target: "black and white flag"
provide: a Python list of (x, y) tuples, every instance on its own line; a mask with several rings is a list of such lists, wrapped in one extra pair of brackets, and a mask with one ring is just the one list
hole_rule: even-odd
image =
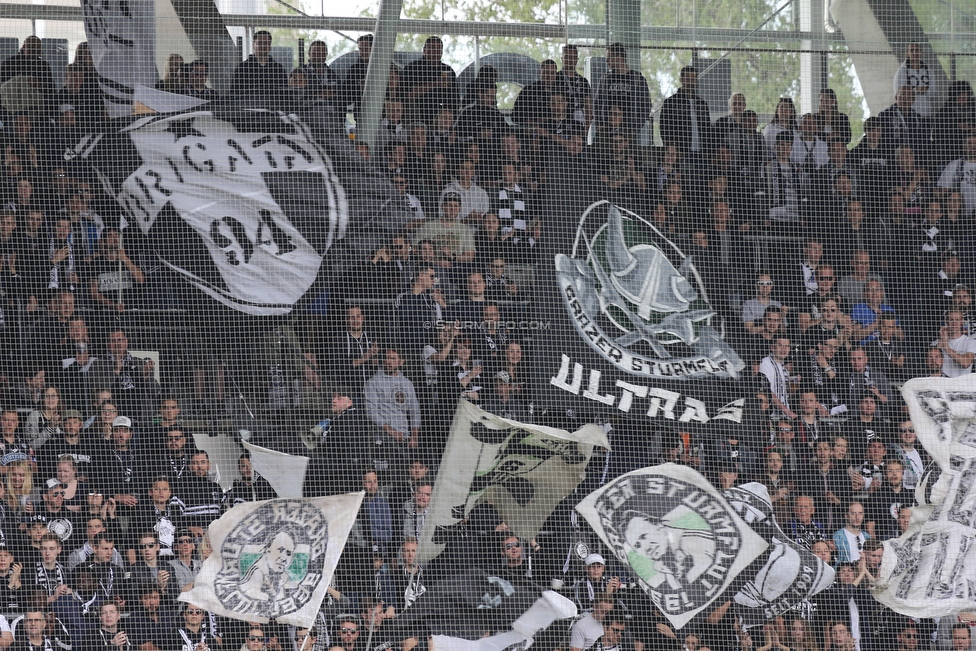
[(99, 85), (105, 105), (110, 117), (119, 117), (131, 114), (134, 90), (140, 86), (153, 86), (158, 78), (155, 57), (156, 14), (154, 0), (148, 0), (108, 2), (101, 0), (80, 0), (86, 35), (93, 61), (99, 77)]
[[(571, 421), (604, 418), (607, 413), (643, 422), (650, 426), (740, 427), (745, 423), (746, 393), (738, 378), (745, 364), (725, 338), (723, 319), (695, 263), (669, 235), (658, 230), (651, 219), (592, 196), (596, 189), (576, 186), (548, 194), (544, 199), (560, 226), (545, 234), (555, 255), (541, 257), (538, 268), (539, 310), (545, 333), (537, 337), (539, 392), (551, 413), (565, 412)], [(580, 215), (574, 224), (565, 220), (567, 215)]]
[(432, 585), (410, 608), (396, 618), (396, 638), (432, 636), (435, 651), (511, 651), (529, 648), (535, 635), (558, 620), (575, 617), (578, 610), (572, 601), (550, 590), (543, 590), (530, 580), (512, 576), (504, 576), (482, 569), (464, 569), (451, 578)]
[(723, 492), (727, 501), (746, 523), (769, 544), (767, 551), (739, 576), (747, 580), (733, 598), (745, 629), (766, 623), (802, 605), (833, 582), (835, 573), (833, 569), (807, 549), (795, 543), (780, 527), (774, 517), (772, 504), (766, 487), (758, 483), (746, 483)]
[(213, 551), (195, 578), (192, 590), (181, 594), (179, 600), (199, 606), (209, 612), (238, 620), (265, 622), (272, 620), (297, 626), (312, 627), (364, 497), (361, 493), (302, 499), (279, 499), (239, 504), (209, 526), (209, 536)]
[(768, 550), (770, 544), (757, 534), (706, 478), (689, 467), (668, 463), (627, 473), (606, 484), (583, 499), (576, 508), (619, 560), (631, 568), (641, 586), (677, 630), (723, 595), (739, 574)]
[(594, 445), (610, 449), (605, 433), (596, 425), (586, 425), (572, 433), (553, 428), (516, 422), (493, 415), (462, 399), (455, 414), (448, 443), (440, 467), (451, 471), (438, 474), (420, 542), (418, 557), (424, 563), (442, 552), (451, 535), (452, 528), (466, 518), (472, 509), (484, 499), (492, 503), (515, 536), (533, 539), (554, 508), (582, 482)]
[(121, 204), (129, 222), (137, 224), (162, 262), (197, 288), (223, 304), (248, 314), (264, 316), (286, 314), (315, 282), (327, 251), (346, 234), (349, 210), (346, 194), (329, 156), (296, 116), (270, 112), (238, 112), (218, 115), (208, 110), (135, 119), (117, 132), (85, 136), (65, 157), (86, 159), (97, 171), (107, 192)]
[(885, 541), (879, 579), (875, 584), (873, 594), (878, 601), (895, 611), (913, 618), (941, 617), (976, 608), (976, 455), (976, 376), (967, 375), (954, 379), (921, 378), (909, 380), (902, 389), (920, 443), (931, 456), (935, 467), (926, 472), (916, 489), (916, 498), (921, 506), (914, 507), (908, 530), (897, 539)]

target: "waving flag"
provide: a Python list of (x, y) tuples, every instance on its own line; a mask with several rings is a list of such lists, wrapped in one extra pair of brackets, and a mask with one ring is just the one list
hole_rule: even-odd
[(131, 114), (134, 90), (139, 86), (153, 86), (158, 78), (155, 60), (156, 13), (154, 0), (142, 0), (135, 2), (107, 2), (95, 0), (82, 0), (81, 5), (86, 35), (95, 67), (98, 73), (98, 82), (106, 108), (112, 118)]
[(576, 617), (577, 609), (572, 601), (552, 591), (544, 591), (532, 581), (514, 576), (503, 576), (481, 569), (467, 569), (454, 577), (431, 586), (410, 608), (396, 618), (397, 639), (433, 635), (435, 650), (466, 651), (500, 651), (529, 648), (534, 635), (558, 620)]
[(261, 447), (243, 441), (243, 446), (251, 455), (251, 460), (254, 470), (264, 477), (280, 497), (300, 498), (303, 494), (303, 484), (309, 460), (308, 457), (292, 455)]
[(444, 548), (454, 526), (463, 520), (478, 503), (485, 499), (493, 505), (515, 535), (528, 539), (534, 537), (553, 510), (582, 480), (594, 446), (610, 448), (606, 436), (597, 425), (587, 425), (572, 433), (553, 428), (521, 423), (495, 416), (462, 399), (456, 411), (449, 440), (440, 467), (451, 471), (439, 473), (422, 534), (418, 556), (422, 562), (435, 558)]
[(834, 580), (834, 570), (811, 552), (793, 541), (780, 527), (774, 518), (772, 504), (765, 486), (758, 483), (747, 483), (723, 492), (727, 501), (747, 524), (769, 544), (767, 551), (739, 576), (747, 581), (733, 597), (745, 628), (761, 625), (800, 606), (811, 597), (828, 587)]
[(899, 613), (918, 618), (940, 617), (976, 609), (976, 468), (976, 386), (971, 375), (950, 379), (919, 378), (907, 381), (902, 392), (910, 411), (919, 442), (931, 456), (936, 467), (926, 473), (916, 490), (916, 497), (921, 506), (914, 507), (909, 529), (897, 539), (885, 541), (879, 579), (872, 592), (878, 601)]
[(642, 469), (620, 476), (584, 498), (576, 508), (619, 560), (631, 568), (642, 587), (675, 628), (681, 627), (723, 595), (739, 574), (768, 549), (770, 545), (752, 529), (707, 479), (691, 468), (670, 463)]
[(180, 600), (196, 605), (210, 612), (238, 620), (265, 622), (273, 620), (297, 626), (309, 627), (313, 625), (365, 493), (360, 493), (305, 499), (279, 499), (239, 504), (209, 526), (209, 535), (213, 551), (194, 580), (193, 589), (180, 595)]

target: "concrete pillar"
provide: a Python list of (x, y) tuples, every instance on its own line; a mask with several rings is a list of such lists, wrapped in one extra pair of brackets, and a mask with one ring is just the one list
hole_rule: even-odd
[(810, 36), (801, 41), (801, 49), (813, 51), (800, 53), (800, 104), (798, 108), (800, 115), (816, 111), (818, 99), (824, 82), (822, 70), (825, 28), (824, 21), (825, 0), (798, 0), (800, 31)]
[[(174, 44), (188, 41), (196, 56), (208, 62), (210, 82), (219, 93), (226, 93), (230, 91), (235, 69), (240, 60), (237, 48), (213, 0), (165, 0), (166, 4), (170, 2), (185, 35), (185, 41), (180, 37)], [(157, 56), (162, 48), (157, 40)], [(157, 30), (157, 39), (161, 37), (163, 31)], [(168, 53), (163, 53), (163, 60)]]
[(641, 40), (641, 0), (606, 0), (607, 40), (608, 44), (616, 42), (622, 43), (628, 50), (628, 64), (632, 69), (641, 70), (640, 48)]
[(373, 146), (381, 117), (398, 28), (398, 23), (402, 8), (403, 0), (380, 0), (380, 4), (368, 68), (357, 121), (356, 142), (364, 142), (369, 145)]

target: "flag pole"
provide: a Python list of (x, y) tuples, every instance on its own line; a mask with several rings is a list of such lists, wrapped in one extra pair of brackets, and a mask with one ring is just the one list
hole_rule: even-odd
[(375, 628), (374, 626), (376, 614), (376, 606), (379, 605), (381, 606), (382, 602), (377, 603), (379, 604), (374, 605), (370, 612), (370, 622), (369, 633), (366, 645), (366, 650), (371, 649), (371, 644), (374, 634)]

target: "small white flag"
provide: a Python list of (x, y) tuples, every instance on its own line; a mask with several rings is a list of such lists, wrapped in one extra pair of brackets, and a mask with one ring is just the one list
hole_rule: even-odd
[(243, 447), (250, 452), (253, 470), (265, 478), (280, 497), (299, 498), (303, 496), (303, 485), (309, 459), (303, 456), (290, 455), (243, 442)]

